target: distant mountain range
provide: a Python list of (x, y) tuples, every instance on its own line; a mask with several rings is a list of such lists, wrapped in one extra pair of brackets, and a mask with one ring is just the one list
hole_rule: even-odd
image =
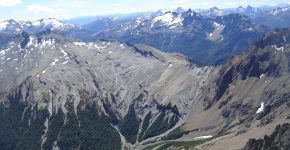
[(269, 29), (256, 23), (245, 15), (237, 14), (232, 14), (219, 17), (211, 18), (203, 16), (191, 10), (178, 12), (174, 10), (174, 11), (161, 10), (155, 13), (140, 17), (129, 23), (122, 24), (112, 29), (99, 32), (93, 37), (96, 39), (115, 39), (132, 43), (149, 45), (168, 52), (177, 52), (183, 54), (196, 61), (206, 64), (221, 64), (231, 55), (239, 53), (248, 46), (260, 36), (270, 30)]
[[(202, 10), (186, 10), (179, 8), (172, 10), (160, 10), (156, 12), (136, 13), (125, 15), (117, 15), (90, 17), (82, 17), (70, 20), (60, 21), (52, 18), (46, 19), (42, 19), (35, 21), (20, 21), (8, 20), (0, 22), (0, 31), (2, 31), (1, 38), (3, 39), (1, 43), (5, 43), (10, 36), (14, 36), (24, 31), (30, 33), (35, 33), (47, 30), (56, 31), (82, 41), (94, 41), (98, 39), (113, 39), (136, 44), (143, 44), (155, 47), (163, 51), (180, 53), (201, 64), (213, 65), (222, 64), (230, 57), (241, 52), (253, 42), (258, 40), (263, 34), (276, 28), (290, 27), (289, 14), (289, 6), (262, 7), (256, 8), (249, 6), (247, 7), (240, 7), (233, 9), (220, 9), (216, 7)], [(72, 24), (76, 23), (80, 25)]]
[(271, 6), (273, 7), (267, 6), (255, 8), (251, 6), (243, 7), (241, 6), (236, 9), (220, 9), (216, 7), (204, 10), (198, 10), (198, 13), (204, 16), (211, 17), (223, 16), (225, 15), (238, 13), (239, 14), (243, 14), (247, 16), (252, 19), (259, 24), (264, 25), (268, 27), (273, 29), (278, 28), (282, 28), (289, 27), (290, 25), (290, 21), (286, 18), (289, 18), (290, 10), (290, 6), (288, 5), (283, 5), (279, 6)]
[(59, 32), (77, 39), (87, 40), (91, 37), (89, 36), (91, 33), (81, 27), (77, 25), (66, 23), (63, 22), (53, 18), (50, 18), (46, 19), (42, 19), (34, 21), (17, 21), (10, 19), (12, 20), (1, 21), (0, 24), (0, 31), (15, 35), (22, 33), (24, 31), (30, 33), (36, 33), (48, 30)]

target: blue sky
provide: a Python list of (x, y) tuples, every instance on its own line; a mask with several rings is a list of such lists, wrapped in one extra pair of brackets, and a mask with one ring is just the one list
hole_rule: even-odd
[(234, 8), (240, 6), (245, 6), (250, 5), (254, 6), (271, 5), (275, 5), (283, 3), (289, 3), (290, 5), (290, 0), (0, 0), (0, 20), (12, 19), (23, 20), (34, 20), (42, 18), (51, 18), (64, 19), (76, 17), (81, 16), (92, 16), (108, 14), (137, 12), (154, 10), (163, 9), (173, 9), (178, 7), (198, 9), (196, 8), (209, 8), (215, 6), (222, 8)]

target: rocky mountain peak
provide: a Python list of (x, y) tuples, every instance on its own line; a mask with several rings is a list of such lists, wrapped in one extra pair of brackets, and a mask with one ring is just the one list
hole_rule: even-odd
[(279, 125), (275, 128), (274, 132), (269, 135), (265, 135), (264, 138), (260, 139), (250, 139), (242, 150), (259, 150), (276, 149), (285, 150), (289, 148), (290, 148), (290, 136), (289, 138), (290, 130), (290, 124), (288, 123), (284, 123), (286, 124)]
[(255, 8), (249, 5), (245, 8), (246, 13), (247, 12), (255, 12), (257, 10)]
[(175, 9), (175, 12), (179, 14), (181, 14), (187, 11), (181, 7), (177, 7), (179, 8)]
[(289, 67), (287, 66), (289, 58), (287, 54), (289, 50), (289, 46), (288, 48), (290, 38), (289, 33), (290, 35), (290, 29), (281, 29), (283, 30), (278, 30), (265, 35), (260, 41), (250, 47), (247, 51), (248, 52), (233, 58), (222, 68), (220, 73), (221, 75), (216, 82), (218, 87), (219, 87), (215, 97), (215, 101), (216, 100), (220, 99), (225, 93), (229, 85), (234, 83), (238, 80), (245, 80), (248, 78), (253, 77), (260, 78), (264, 74), (268, 76), (277, 77), (289, 72)]
[(194, 10), (190, 9), (188, 9), (185, 13), (186, 16), (196, 16), (197, 14)]
[(238, 9), (236, 10), (241, 12), (245, 10), (246, 9), (242, 6), (240, 6), (237, 8)]

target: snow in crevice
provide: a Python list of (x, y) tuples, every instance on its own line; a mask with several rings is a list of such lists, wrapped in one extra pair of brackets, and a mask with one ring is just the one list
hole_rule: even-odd
[(264, 109), (264, 102), (261, 102), (261, 105), (256, 112), (257, 114), (262, 112)]
[(171, 64), (169, 64), (168, 68), (170, 68), (174, 65)]
[(225, 27), (225, 25), (222, 25), (216, 22), (213, 23), (214, 30), (210, 33), (208, 33), (208, 37), (207, 38), (213, 41), (221, 41), (223, 40), (223, 36), (222, 33)]
[(61, 51), (64, 55), (62, 56), (65, 57), (69, 54), (66, 52), (65, 52), (62, 48)]
[(45, 143), (47, 139), (47, 137), (48, 125), (48, 121), (49, 121), (47, 117), (44, 124), (45, 127), (44, 132), (44, 133), (41, 137), (41, 150), (42, 150), (44, 142)]
[(51, 64), (53, 67), (55, 65), (58, 60), (56, 57), (55, 59)]
[(63, 64), (67, 64), (68, 62), (68, 60), (67, 60), (62, 63)]
[(29, 42), (27, 43), (26, 47), (32, 46), (33, 44), (33, 40), (34, 38), (30, 36), (29, 38)]
[(261, 73), (260, 78), (262, 78), (266, 75), (264, 74), (262, 74)]
[(277, 50), (278, 51), (282, 51), (283, 52), (284, 51), (284, 47), (283, 46), (278, 48), (277, 45), (271, 46)]

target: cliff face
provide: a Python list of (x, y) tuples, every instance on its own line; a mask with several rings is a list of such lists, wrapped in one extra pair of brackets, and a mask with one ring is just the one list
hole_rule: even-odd
[(266, 135), (264, 138), (260, 139), (250, 139), (247, 143), (243, 150), (286, 150), (290, 149), (290, 124), (284, 124), (276, 127), (275, 131), (271, 134), (270, 135)]

